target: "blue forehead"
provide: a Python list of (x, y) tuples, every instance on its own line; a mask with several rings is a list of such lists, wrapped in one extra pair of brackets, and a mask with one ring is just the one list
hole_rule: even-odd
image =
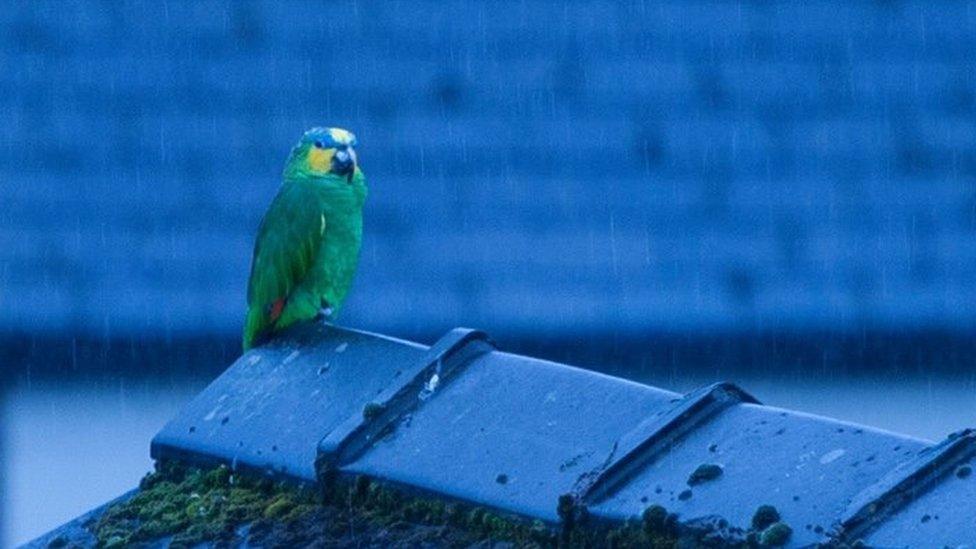
[(305, 132), (302, 139), (303, 143), (308, 143), (321, 142), (325, 148), (334, 148), (342, 145), (349, 146), (355, 146), (357, 143), (355, 135), (345, 129), (339, 128), (332, 128), (316, 127)]

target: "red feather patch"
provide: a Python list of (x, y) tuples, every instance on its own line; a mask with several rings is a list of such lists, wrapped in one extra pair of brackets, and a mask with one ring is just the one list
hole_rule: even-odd
[(286, 300), (283, 298), (279, 299), (270, 304), (268, 314), (272, 323), (278, 320), (282, 313), (285, 305)]

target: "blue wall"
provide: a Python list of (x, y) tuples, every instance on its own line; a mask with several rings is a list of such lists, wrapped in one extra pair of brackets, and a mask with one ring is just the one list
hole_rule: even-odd
[(304, 129), (313, 125), (340, 125), (356, 131), (371, 187), (363, 261), (343, 322), (379, 330), (438, 332), (457, 323), (511, 332), (804, 329), (877, 327), (969, 329), (976, 312), (976, 3), (943, 1), (697, 2), (533, 1), (489, 4), (408, 0), (387, 2), (32, 2), (0, 11), (0, 330), (124, 333), (236, 332), (241, 321), (252, 235), (275, 190), (285, 154)]

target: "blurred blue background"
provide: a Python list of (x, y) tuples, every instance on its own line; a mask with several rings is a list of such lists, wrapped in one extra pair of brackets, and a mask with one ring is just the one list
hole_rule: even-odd
[(370, 188), (361, 268), (342, 323), (427, 341), (457, 324), (485, 328), (507, 348), (600, 369), (680, 390), (717, 378), (737, 379), (774, 404), (836, 415), (934, 438), (975, 420), (976, 292), (976, 2), (906, 0), (561, 2), (553, 0), (477, 3), (407, 0), (384, 2), (124, 2), (92, 1), (25, 2), (0, 11), (0, 349), (7, 392), (0, 399), (0, 455), (7, 545), (25, 540), (135, 483), (148, 464), (148, 439), (181, 402), (236, 357), (253, 234), (277, 186), (286, 153), (307, 127), (332, 124), (354, 130)]

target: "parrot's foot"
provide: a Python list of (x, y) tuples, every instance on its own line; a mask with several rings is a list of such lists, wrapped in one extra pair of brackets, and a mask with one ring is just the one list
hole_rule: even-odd
[(314, 323), (330, 327), (334, 326), (334, 323), (332, 315), (333, 313), (331, 309), (324, 308), (319, 310), (314, 319)]

